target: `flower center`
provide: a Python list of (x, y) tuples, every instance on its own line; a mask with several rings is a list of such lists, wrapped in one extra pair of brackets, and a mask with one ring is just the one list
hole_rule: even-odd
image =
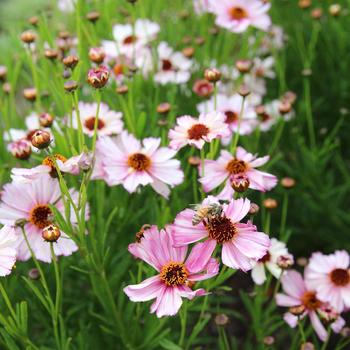
[(188, 135), (189, 139), (199, 140), (200, 139), (204, 136), (206, 136), (209, 132), (209, 128), (203, 124), (194, 124), (188, 131)]
[(188, 276), (188, 272), (184, 264), (182, 263), (173, 262), (169, 262), (169, 263), (163, 266), (160, 273), (160, 279), (168, 286), (176, 286), (185, 284), (187, 280)]
[(32, 138), (32, 136), (40, 129), (33, 129), (35, 130), (30, 130), (27, 134), (25, 138), (27, 138), (25, 139), (31, 142)]
[(262, 258), (258, 260), (258, 262), (265, 263), (269, 261), (270, 261), (271, 255), (268, 251), (267, 252)]
[(237, 121), (238, 119), (238, 114), (236, 112), (228, 110), (229, 111), (225, 111), (224, 113), (226, 117), (225, 123), (230, 124)]
[[(94, 129), (96, 117), (93, 116), (86, 119), (84, 124), (87, 129), (91, 131), (94, 131)], [(97, 126), (97, 130), (100, 130), (105, 127), (105, 123), (100, 117), (98, 120)]]
[(141, 153), (135, 153), (131, 155), (130, 155), (127, 161), (129, 167), (130, 167), (138, 171), (144, 171), (148, 169), (150, 167), (151, 163), (151, 159), (147, 156)]
[(116, 64), (115, 64), (113, 68), (113, 71), (116, 76), (119, 76), (123, 74), (124, 73), (124, 69), (125, 69), (124, 65), (120, 63)]
[(169, 71), (173, 69), (173, 66), (171, 61), (167, 59), (163, 59), (165, 60), (162, 60), (162, 70), (165, 71)]
[(29, 221), (40, 229), (42, 229), (50, 225), (51, 223), (52, 222), (48, 219), (52, 214), (52, 212), (48, 205), (36, 205), (30, 212), (30, 214)]
[(226, 169), (230, 174), (231, 175), (236, 175), (241, 174), (246, 172), (247, 168), (247, 164), (243, 161), (236, 158), (234, 158), (227, 164)]
[(210, 238), (216, 240), (218, 244), (221, 244), (232, 240), (234, 236), (237, 232), (237, 230), (235, 226), (230, 219), (224, 216), (225, 217), (216, 217), (205, 224)]
[[(57, 170), (51, 156), (48, 156), (42, 161), (42, 165), (45, 165), (50, 167), (51, 169), (50, 174), (52, 177), (57, 178), (58, 176)], [(63, 156), (59, 154), (55, 154), (54, 156), (57, 162), (58, 159), (64, 163), (65, 163), (67, 159)]]
[(137, 41), (137, 37), (134, 35), (129, 35), (131, 36), (127, 36), (123, 41), (123, 43), (127, 45), (130, 44), (131, 44)]
[(241, 20), (248, 17), (248, 13), (247, 12), (244, 8), (240, 7), (236, 6), (238, 7), (234, 7), (230, 8), (229, 13), (232, 19), (235, 20)]
[(265, 122), (271, 119), (271, 116), (267, 113), (265, 112), (261, 114), (260, 113), (259, 117), (263, 123), (264, 122)]
[(321, 305), (322, 303), (316, 297), (316, 292), (312, 291), (306, 291), (301, 298), (302, 303), (306, 308), (310, 310), (314, 310), (318, 309)]
[(346, 269), (342, 269), (338, 268), (339, 269), (334, 269), (330, 274), (330, 278), (333, 283), (338, 286), (345, 286), (350, 282), (350, 278), (349, 273)]

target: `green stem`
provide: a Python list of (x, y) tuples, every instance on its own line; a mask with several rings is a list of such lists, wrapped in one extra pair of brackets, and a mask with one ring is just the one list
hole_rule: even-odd
[(236, 131), (233, 143), (231, 147), (231, 153), (234, 154), (235, 154), (236, 150), (236, 148), (238, 144), (240, 133), (241, 120), (243, 116), (244, 106), (245, 101), (245, 97), (242, 97), (242, 102), (239, 116), (238, 120), (238, 124), (237, 131)]

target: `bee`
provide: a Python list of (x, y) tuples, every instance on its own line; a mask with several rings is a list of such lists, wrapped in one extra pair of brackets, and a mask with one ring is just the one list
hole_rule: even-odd
[(195, 226), (197, 225), (205, 219), (211, 220), (212, 219), (221, 215), (223, 210), (221, 205), (217, 203), (211, 203), (213, 204), (205, 205), (195, 205), (194, 207), (195, 213), (193, 216), (192, 221), (192, 225)]

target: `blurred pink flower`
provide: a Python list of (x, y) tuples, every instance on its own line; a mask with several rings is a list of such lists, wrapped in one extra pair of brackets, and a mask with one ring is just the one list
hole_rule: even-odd
[(211, 251), (205, 248), (203, 243), (199, 243), (193, 249), (186, 259), (187, 247), (175, 248), (172, 244), (172, 239), (170, 233), (165, 230), (158, 231), (157, 226), (153, 226), (144, 232), (140, 243), (129, 244), (129, 252), (136, 257), (141, 259), (154, 268), (158, 273), (157, 275), (147, 279), (139, 284), (127, 286), (124, 291), (132, 301), (137, 302), (148, 301), (156, 298), (151, 307), (151, 313), (156, 312), (157, 317), (172, 316), (176, 314), (182, 305), (182, 298), (192, 299), (196, 296), (201, 296), (206, 294), (204, 289), (191, 290), (191, 285), (196, 282), (210, 278), (217, 275), (219, 267), (217, 261), (211, 257)]
[(305, 270), (305, 278), (307, 284), (316, 290), (320, 299), (324, 301), (328, 301), (339, 313), (346, 309), (350, 308), (350, 273), (349, 268), (350, 262), (349, 253), (344, 250), (339, 250), (333, 254), (327, 255), (317, 252), (312, 255), (309, 261), (309, 263)]
[(182, 183), (184, 176), (180, 166), (180, 161), (173, 158), (177, 152), (166, 147), (160, 147), (161, 138), (145, 138), (142, 143), (132, 135), (124, 132), (115, 139), (107, 137), (101, 137), (97, 143), (97, 161), (95, 165), (95, 178), (103, 178), (109, 186), (122, 184), (126, 190), (131, 193), (136, 191), (139, 185), (145, 186), (150, 184), (155, 191), (168, 199), (170, 192), (168, 185), (172, 187)]
[(234, 191), (231, 185), (233, 180), (244, 177), (244, 178), (249, 181), (249, 188), (264, 192), (271, 189), (276, 186), (277, 182), (276, 176), (265, 172), (260, 171), (254, 168), (264, 165), (269, 160), (269, 156), (258, 158), (254, 155), (248, 152), (241, 147), (237, 147), (235, 156), (232, 156), (227, 150), (222, 150), (220, 156), (217, 160), (205, 160), (204, 165), (204, 176), (199, 180), (202, 184), (205, 192), (209, 192), (221, 185), (225, 180), (226, 182), (225, 187), (217, 197), (221, 199), (225, 199), (229, 200), (232, 198)]
[(16, 248), (18, 243), (17, 240), (18, 240), (13, 227), (7, 226), (6, 225), (0, 229), (0, 276), (5, 276), (10, 274), (15, 263), (17, 253)]
[(271, 24), (271, 20), (267, 13), (270, 7), (268, 3), (264, 4), (259, 0), (209, 0), (209, 6), (211, 7), (211, 11), (216, 15), (216, 24), (229, 30), (236, 33), (240, 33), (246, 31), (249, 26), (252, 26), (262, 30), (267, 31)]
[(174, 128), (170, 130), (168, 136), (170, 140), (170, 147), (177, 150), (187, 145), (194, 146), (201, 150), (206, 142), (210, 142), (216, 138), (227, 137), (230, 133), (228, 126), (225, 122), (226, 117), (223, 113), (215, 112), (211, 112), (209, 113), (200, 113), (198, 120), (188, 115), (177, 118), (177, 124)]
[[(205, 239), (202, 250), (212, 253), (217, 245), (222, 245), (222, 263), (229, 267), (246, 271), (250, 270), (254, 266), (256, 261), (262, 258), (267, 252), (270, 245), (270, 238), (264, 233), (258, 232), (256, 228), (251, 222), (243, 223), (240, 222), (248, 213), (250, 209), (250, 201), (246, 199), (233, 200), (233, 198), (230, 203), (222, 205), (223, 213), (209, 220), (204, 220), (197, 225), (192, 225), (192, 219), (196, 212), (191, 209), (187, 209), (181, 212), (177, 215), (173, 224), (169, 226), (175, 246), (183, 246)], [(209, 197), (203, 201), (202, 205), (209, 205), (212, 201)]]
[[(279, 293), (276, 296), (276, 305), (294, 308), (295, 307), (300, 308), (300, 319), (304, 318), (305, 316), (309, 316), (312, 325), (319, 338), (324, 342), (327, 338), (327, 331), (320, 320), (319, 316), (324, 317), (327, 310), (331, 310), (328, 305), (319, 300), (319, 296), (314, 289), (310, 288), (308, 284), (303, 279), (300, 273), (294, 270), (289, 270), (282, 276), (281, 281), (285, 294)], [(334, 331), (338, 333), (342, 328), (346, 322), (339, 316), (339, 314), (332, 312), (335, 318), (331, 326)], [(290, 312), (288, 312), (284, 315), (284, 319), (293, 329), (297, 324), (298, 320), (298, 316), (294, 315)]]

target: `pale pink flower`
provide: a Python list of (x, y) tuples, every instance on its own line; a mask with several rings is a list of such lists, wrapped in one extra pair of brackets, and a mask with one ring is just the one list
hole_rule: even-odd
[[(327, 338), (327, 332), (319, 317), (320, 316), (324, 317), (325, 313), (331, 314), (327, 309), (331, 310), (328, 304), (323, 303), (319, 298), (319, 296), (314, 289), (310, 288), (308, 284), (303, 279), (300, 273), (294, 270), (289, 270), (283, 275), (281, 279), (283, 290), (286, 294), (278, 293), (276, 296), (276, 302), (278, 306), (292, 307), (290, 308), (296, 307), (300, 308), (301, 315), (299, 316), (301, 319), (308, 315), (312, 325), (319, 338), (324, 342)], [(332, 312), (334, 316), (333, 322), (331, 326), (334, 332), (339, 333), (346, 322), (336, 313)], [(297, 325), (298, 317), (289, 312), (284, 315), (284, 320), (293, 328)]]
[(10, 274), (14, 265), (16, 261), (16, 257), (17, 253), (16, 249), (18, 244), (17, 239), (14, 228), (6, 225), (0, 229), (0, 276), (5, 276)]
[(275, 278), (279, 279), (283, 271), (279, 265), (279, 257), (285, 257), (289, 256), (288, 250), (285, 243), (278, 240), (274, 238), (271, 239), (271, 244), (266, 254), (262, 258), (257, 261), (252, 270), (252, 278), (255, 283), (259, 285), (263, 284), (266, 280), (266, 268)]
[(210, 12), (209, 0), (193, 0), (193, 4), (194, 10), (197, 15), (201, 15), (205, 13)]
[(157, 231), (159, 230), (153, 225), (149, 230), (145, 231), (139, 243), (129, 245), (129, 252), (146, 262), (156, 270), (158, 274), (145, 280), (139, 284), (126, 286), (123, 291), (127, 294), (131, 301), (140, 302), (156, 299), (151, 306), (151, 313), (156, 313), (157, 317), (172, 316), (176, 314), (182, 305), (182, 297), (191, 300), (196, 296), (201, 296), (206, 294), (205, 289), (200, 289), (192, 290), (190, 284), (213, 277), (218, 274), (218, 264), (216, 260), (211, 257), (211, 251), (205, 248), (203, 243), (196, 245), (186, 259), (187, 247), (175, 248), (172, 244), (172, 239), (170, 233), (165, 230)]
[[(247, 199), (232, 200), (227, 204), (222, 205), (223, 210), (222, 214), (210, 219), (205, 219), (197, 225), (193, 225), (192, 220), (196, 211), (188, 208), (177, 215), (173, 224), (169, 226), (175, 246), (183, 246), (205, 239), (202, 250), (212, 253), (217, 245), (222, 245), (222, 263), (228, 267), (245, 271), (251, 270), (256, 261), (260, 259), (266, 254), (270, 244), (270, 238), (264, 233), (258, 232), (256, 227), (250, 222), (244, 223), (240, 222), (248, 213), (250, 209), (250, 201)], [(202, 202), (203, 207), (213, 201), (209, 198)]]
[[(55, 206), (64, 217), (65, 211), (58, 180), (52, 178), (48, 175), (42, 175), (35, 180), (29, 183), (17, 183), (15, 182), (5, 185), (2, 194), (0, 206), (0, 222), (7, 225), (14, 226), (18, 220), (26, 220), (24, 228), (31, 247), (37, 259), (46, 262), (51, 262), (50, 244), (44, 241), (42, 237), (42, 230), (51, 223), (53, 213), (48, 204)], [(77, 245), (61, 229), (61, 236), (57, 242), (53, 245), (56, 256), (62, 255), (66, 256), (70, 255), (78, 249)], [(21, 231), (17, 226), (16, 231), (19, 243), (18, 250), (18, 260), (28, 260), (30, 257), (30, 252)], [(77, 221), (72, 208), (70, 221), (74, 225)], [(78, 199), (78, 194), (75, 190), (71, 190), (71, 195), (74, 201)], [(88, 218), (88, 214), (86, 214), (86, 219)]]
[(124, 132), (115, 139), (107, 137), (101, 137), (97, 143), (97, 158), (99, 158), (97, 166), (101, 168), (95, 171), (111, 186), (122, 184), (129, 193), (135, 192), (140, 185), (144, 186), (149, 185), (158, 193), (167, 198), (170, 193), (169, 188), (182, 183), (184, 175), (180, 167), (180, 162), (173, 158), (177, 152), (166, 147), (160, 147), (161, 138), (145, 138), (142, 143), (132, 135)]
[(318, 252), (314, 253), (311, 257), (308, 265), (305, 270), (305, 279), (310, 286), (316, 290), (320, 299), (329, 302), (339, 313), (346, 309), (350, 308), (350, 262), (349, 253), (344, 250), (339, 250), (334, 253), (329, 255), (324, 255)]
[(234, 191), (231, 185), (233, 181), (239, 178), (243, 178), (249, 182), (249, 188), (264, 192), (272, 189), (277, 183), (277, 178), (273, 175), (256, 169), (256, 167), (260, 167), (268, 162), (269, 156), (257, 158), (256, 155), (249, 153), (241, 147), (238, 147), (234, 156), (226, 150), (222, 150), (220, 156), (217, 160), (205, 160), (204, 165), (204, 176), (199, 180), (202, 184), (205, 192), (209, 192), (226, 182), (225, 186), (217, 198), (230, 200), (232, 198)]
[(176, 52), (165, 42), (161, 42), (158, 46), (157, 50), (158, 54), (158, 66), (157, 71), (154, 76), (154, 80), (158, 83), (164, 85), (170, 83), (181, 84), (185, 83), (190, 79), (191, 75), (190, 70), (193, 64), (192, 60), (187, 58), (180, 52)]
[(270, 7), (269, 3), (264, 4), (262, 1), (258, 0), (209, 0), (209, 6), (211, 7), (211, 11), (216, 15), (216, 24), (229, 30), (236, 33), (240, 33), (246, 31), (250, 25), (262, 30), (267, 31), (271, 23), (271, 19), (267, 13)]
[[(122, 113), (111, 110), (109, 108), (105, 103), (101, 103), (99, 112), (97, 130), (97, 135), (108, 135), (119, 134), (123, 129)], [(96, 116), (97, 108), (97, 103), (91, 103), (79, 102), (78, 106), (83, 130), (84, 133), (91, 137), (94, 135), (94, 128)], [(78, 116), (76, 112), (77, 111), (73, 111), (73, 127), (78, 130)]]
[(208, 113), (201, 113), (197, 119), (187, 115), (176, 119), (177, 124), (173, 129), (169, 130), (168, 136), (170, 140), (170, 147), (177, 150), (187, 145), (194, 146), (199, 149), (203, 148), (205, 141), (209, 143), (216, 138), (226, 137), (230, 135), (230, 131), (227, 124), (225, 123), (226, 117), (223, 113), (217, 112), (210, 112)]

